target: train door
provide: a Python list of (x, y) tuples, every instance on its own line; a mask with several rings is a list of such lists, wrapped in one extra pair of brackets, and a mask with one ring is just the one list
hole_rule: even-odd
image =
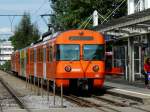
[(43, 49), (43, 78), (46, 79), (46, 45)]
[(34, 77), (37, 77), (37, 65), (36, 67), (37, 59), (37, 50), (38, 49), (34, 48)]

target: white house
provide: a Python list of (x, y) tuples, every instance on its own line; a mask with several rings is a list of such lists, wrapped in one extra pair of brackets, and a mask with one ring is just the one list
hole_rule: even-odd
[(137, 12), (139, 12), (147, 9), (150, 8), (150, 0), (128, 0), (128, 15), (133, 14)]
[(13, 51), (13, 47), (11, 43), (11, 41), (4, 41), (0, 42), (0, 65), (4, 64), (5, 62), (6, 61), (11, 60), (11, 55)]

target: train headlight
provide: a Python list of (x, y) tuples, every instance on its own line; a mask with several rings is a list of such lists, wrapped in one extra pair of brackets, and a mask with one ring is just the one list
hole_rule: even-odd
[(70, 72), (72, 68), (70, 67), (72, 66), (66, 66), (65, 69), (66, 72)]
[(98, 72), (99, 71), (99, 67), (100, 66), (97, 65), (93, 66), (93, 70), (94, 72)]

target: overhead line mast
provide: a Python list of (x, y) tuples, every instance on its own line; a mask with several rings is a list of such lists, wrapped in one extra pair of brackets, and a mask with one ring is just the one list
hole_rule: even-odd
[[(8, 17), (9, 20), (11, 25), (11, 31), (12, 33), (12, 28), (13, 22), (15, 18), (15, 17), (24, 16), (24, 15), (11, 14), (5, 14), (7, 15), (3, 14), (0, 14), (0, 17)], [(11, 17), (12, 17), (12, 18), (11, 19)]]

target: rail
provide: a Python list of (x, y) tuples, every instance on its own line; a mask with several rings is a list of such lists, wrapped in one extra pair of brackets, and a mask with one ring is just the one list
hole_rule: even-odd
[(116, 101), (117, 100), (112, 100), (108, 98), (100, 97), (101, 96), (92, 95), (93, 98), (107, 102), (112, 104), (115, 105), (123, 107), (128, 107), (129, 105), (122, 102)]
[(124, 107), (129, 107), (140, 110), (146, 112), (150, 112), (149, 110), (146, 110), (135, 105), (129, 104), (131, 103), (127, 104), (126, 104), (120, 101), (109, 99), (111, 98), (106, 98), (94, 95), (92, 95), (93, 98), (104, 101), (109, 103), (113, 103), (111, 104)]
[[(95, 103), (84, 99), (73, 95), (69, 95), (69, 96), (64, 95), (64, 99), (65, 98), (70, 101), (77, 104), (78, 105), (82, 107), (94, 107), (96, 109), (106, 112), (110, 112), (110, 110), (113, 111), (118, 112), (122, 112), (118, 110), (105, 105), (99, 104), (97, 104)], [(104, 109), (105, 108), (107, 109)]]
[(18, 104), (19, 105), (21, 109), (25, 109), (27, 112), (31, 112), (24, 103), (22, 99), (21, 99), (16, 95), (16, 91), (10, 87), (8, 83), (6, 83), (1, 77), (0, 80), (1, 83), (7, 90), (12, 96)]

